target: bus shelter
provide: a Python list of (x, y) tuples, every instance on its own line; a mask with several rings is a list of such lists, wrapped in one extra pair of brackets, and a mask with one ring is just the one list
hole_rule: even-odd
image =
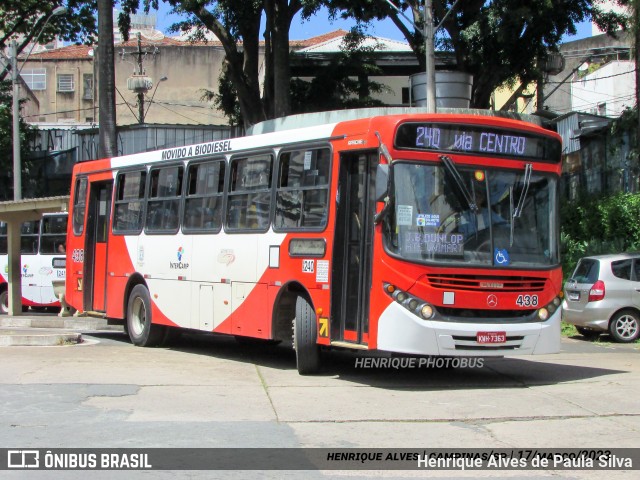
[(9, 315), (17, 316), (22, 314), (22, 296), (21, 273), (21, 226), (24, 221), (39, 220), (45, 213), (64, 212), (68, 211), (69, 196), (53, 197), (0, 202), (0, 221), (7, 223), (8, 283)]

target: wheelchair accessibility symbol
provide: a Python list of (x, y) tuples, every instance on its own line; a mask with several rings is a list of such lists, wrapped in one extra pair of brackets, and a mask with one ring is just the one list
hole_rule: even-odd
[(510, 258), (508, 253), (506, 249), (501, 249), (495, 248), (494, 253), (494, 259), (496, 264), (501, 265), (509, 265), (510, 261)]

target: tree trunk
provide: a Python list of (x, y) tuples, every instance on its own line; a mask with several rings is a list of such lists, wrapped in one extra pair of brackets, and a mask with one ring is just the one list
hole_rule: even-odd
[(273, 117), (276, 118), (286, 116), (291, 112), (290, 83), (291, 78), (289, 58), (289, 31), (292, 16), (290, 12), (287, 0), (274, 0), (274, 16), (273, 29), (271, 37), (272, 44), (273, 78)]
[(99, 60), (98, 67), (99, 136), (99, 147), (98, 154), (99, 158), (113, 157), (117, 156), (116, 113), (115, 90), (114, 49), (113, 24), (113, 0), (98, 0), (98, 39), (97, 56)]

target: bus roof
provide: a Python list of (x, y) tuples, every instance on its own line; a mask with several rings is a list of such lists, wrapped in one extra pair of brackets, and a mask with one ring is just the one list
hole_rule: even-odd
[[(328, 124), (335, 124), (343, 121), (391, 115), (412, 114), (426, 114), (424, 107), (380, 107), (378, 108), (368, 108), (319, 112), (286, 116), (261, 122), (254, 125), (247, 130), (247, 135), (254, 135)], [(439, 108), (437, 113), (460, 114), (499, 117), (520, 120), (535, 124), (544, 127), (544, 118), (534, 115), (519, 114), (512, 112), (478, 109), (465, 109)]]

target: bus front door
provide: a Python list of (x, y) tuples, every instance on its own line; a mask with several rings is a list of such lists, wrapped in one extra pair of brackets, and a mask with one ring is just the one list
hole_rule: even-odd
[(107, 246), (113, 181), (92, 182), (90, 186), (84, 264), (84, 308), (88, 311), (106, 312)]
[(369, 312), (369, 296), (371, 280), (372, 260), (373, 217), (375, 211), (374, 192), (375, 171), (378, 160), (377, 151), (342, 154), (340, 161), (340, 173), (338, 191), (332, 277), (331, 338), (332, 342), (344, 342), (352, 344), (364, 345), (368, 343)]

